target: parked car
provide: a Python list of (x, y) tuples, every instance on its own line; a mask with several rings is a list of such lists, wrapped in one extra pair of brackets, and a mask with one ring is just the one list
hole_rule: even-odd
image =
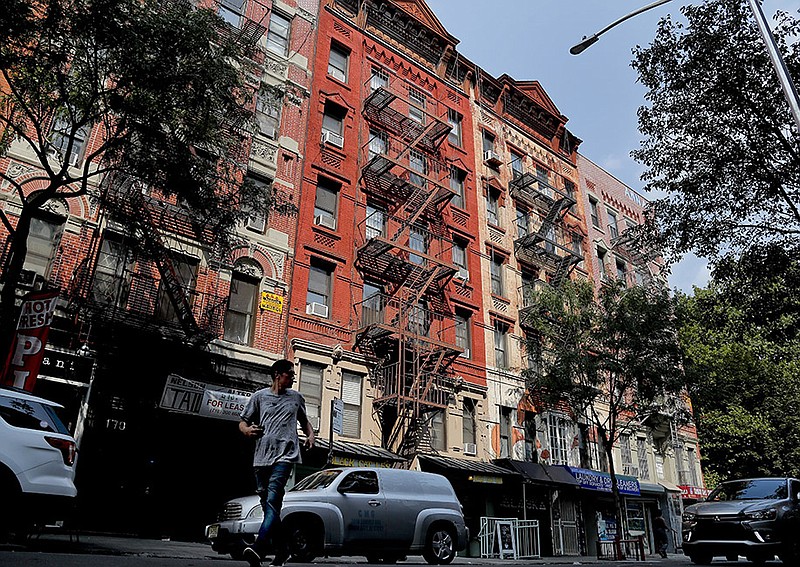
[[(320, 471), (300, 481), (286, 494), (281, 515), (291, 554), (296, 561), (308, 562), (318, 556), (365, 555), (370, 562), (394, 563), (409, 554), (421, 553), (429, 564), (448, 564), (467, 543), (467, 532), (460, 504), (449, 481), (441, 475), (407, 470), (367, 468), (334, 468)], [(244, 547), (252, 543), (258, 531), (263, 515), (258, 496), (249, 496), (227, 501), (217, 523), (206, 526), (206, 537), (211, 541), (213, 550), (240, 558)]]
[(754, 563), (763, 563), (778, 555), (785, 565), (800, 566), (800, 480), (792, 478), (755, 478), (724, 482), (711, 492), (705, 501), (686, 507), (683, 516), (683, 551), (696, 564), (708, 565), (716, 555), (735, 561), (741, 554)]
[(17, 389), (0, 387), (0, 493), (3, 502), (0, 508), (0, 534), (14, 533), (17, 537), (24, 536), (33, 523), (64, 519), (66, 513), (73, 503), (77, 492), (74, 482), (74, 466), (76, 454), (75, 441), (57, 414), (60, 405)]

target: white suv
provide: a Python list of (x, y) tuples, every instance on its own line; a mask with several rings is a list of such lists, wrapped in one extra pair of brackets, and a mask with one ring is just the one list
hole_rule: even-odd
[(20, 390), (0, 387), (0, 494), (3, 503), (0, 509), (0, 535), (12, 532), (19, 537), (26, 533), (31, 524), (62, 519), (74, 502), (77, 491), (73, 480), (76, 451), (75, 441), (57, 414), (58, 404)]

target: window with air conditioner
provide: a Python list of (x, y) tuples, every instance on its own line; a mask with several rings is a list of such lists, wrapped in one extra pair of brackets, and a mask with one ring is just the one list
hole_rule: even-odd
[(346, 114), (346, 110), (335, 104), (328, 102), (325, 105), (322, 126), (322, 143), (342, 148), (344, 144), (343, 132), (344, 130), (344, 118)]
[(297, 390), (305, 398), (306, 412), (309, 420), (315, 431), (319, 431), (321, 415), (323, 378), (326, 366), (311, 362), (301, 361)]
[(306, 309), (306, 313), (320, 317), (328, 318), (331, 301), (332, 268), (325, 264), (320, 262), (312, 261), (309, 270), (309, 279), (307, 292)]
[(495, 149), (495, 136), (487, 131), (483, 131), (482, 135), (483, 149), (483, 159), (491, 165), (499, 164), (499, 157)]
[(338, 196), (340, 188), (338, 184), (323, 178), (319, 178), (316, 190), (314, 213), (314, 224), (336, 230), (337, 208)]
[(267, 36), (267, 49), (272, 52), (284, 56), (288, 54), (291, 23), (290, 19), (274, 10), (270, 13), (270, 18)]
[(452, 262), (458, 267), (458, 271), (456, 277), (463, 280), (469, 280), (469, 274), (467, 260), (467, 243), (459, 239), (454, 239), (452, 251)]
[[(267, 219), (267, 214), (266, 210), (257, 210), (252, 207), (243, 207), (248, 216), (245, 225), (247, 229), (260, 234), (264, 233), (266, 229)], [(272, 192), (272, 183), (268, 180), (252, 174), (248, 174), (247, 178), (247, 182), (253, 185), (264, 202), (268, 201)]]
[(347, 82), (349, 61), (350, 52), (345, 48), (335, 43), (332, 43), (330, 50), (327, 74), (343, 82)]

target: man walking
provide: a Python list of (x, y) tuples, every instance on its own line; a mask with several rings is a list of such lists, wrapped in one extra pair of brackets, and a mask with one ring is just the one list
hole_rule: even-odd
[(240, 415), (239, 429), (245, 436), (256, 438), (253, 463), (257, 489), (263, 511), (263, 520), (254, 544), (244, 550), (244, 557), (252, 567), (259, 566), (268, 543), (272, 539), (275, 556), (271, 566), (282, 566), (289, 556), (286, 540), (280, 535), (281, 525), (280, 514), (287, 481), (292, 472), (293, 464), (300, 461), (300, 449), (297, 427), (298, 422), (306, 435), (306, 447), (312, 447), (315, 440), (314, 430), (307, 417), (304, 398), (296, 391), (289, 388), (294, 381), (295, 374), (292, 361), (279, 359), (271, 366), (272, 385), (255, 392)]

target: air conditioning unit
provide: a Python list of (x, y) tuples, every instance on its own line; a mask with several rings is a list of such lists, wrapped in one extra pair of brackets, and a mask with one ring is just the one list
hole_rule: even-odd
[(477, 455), (477, 447), (475, 443), (466, 443), (464, 444), (463, 453), (464, 455), (473, 456)]
[(465, 281), (469, 280), (469, 271), (465, 268), (463, 267), (459, 267), (458, 271), (455, 277), (457, 278)]
[(264, 215), (252, 213), (248, 217), (246, 227), (257, 232), (263, 233), (266, 227), (266, 220)]
[(339, 148), (343, 148), (344, 140), (343, 136), (334, 132), (328, 131), (323, 131), (322, 136), (321, 143), (324, 145), (331, 145), (335, 146)]
[(329, 215), (316, 215), (314, 219), (314, 224), (326, 227), (332, 230), (336, 230), (336, 219)]
[(35, 284), (38, 274), (32, 270), (25, 270), (25, 269), (21, 271), (18, 281), (18, 286), (28, 288), (33, 288)]
[(467, 347), (463, 349), (465, 350), (464, 351), (460, 356), (465, 358), (469, 358), (471, 353), (470, 349)]
[(308, 314), (326, 318), (328, 317), (328, 306), (320, 303), (313, 302), (306, 305), (306, 313)]
[(490, 165), (499, 165), (501, 162), (499, 155), (493, 150), (484, 150), (484, 161)]

